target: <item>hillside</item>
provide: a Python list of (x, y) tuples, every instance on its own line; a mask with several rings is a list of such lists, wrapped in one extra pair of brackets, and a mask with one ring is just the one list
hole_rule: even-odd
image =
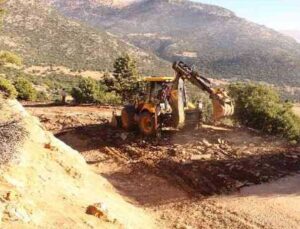
[(3, 28), (0, 38), (0, 48), (6, 50), (11, 50), (21, 55), (24, 59), (26, 65), (63, 65), (73, 69), (106, 70), (112, 69), (113, 61), (124, 52), (134, 54), (144, 73), (162, 73), (169, 70), (169, 64), (161, 60), (155, 56), (144, 52), (132, 45), (128, 44), (105, 32), (98, 29), (97, 30), (77, 22), (66, 19), (53, 9), (36, 0), (29, 1), (21, 0), (8, 0), (4, 6), (6, 11)]
[(71, 2), (66, 0), (44, 0), (54, 6), (66, 16), (80, 20), (98, 28), (103, 28), (127, 41), (168, 61), (182, 59), (192, 64), (196, 64), (205, 74), (220, 78), (224, 78), (260, 80), (278, 84), (287, 84), (300, 85), (300, 46), (295, 40), (270, 29), (238, 17), (232, 12), (226, 9), (216, 6), (192, 2), (187, 0), (149, 0), (135, 1), (122, 7), (117, 4), (109, 4), (104, 0), (75, 0)]

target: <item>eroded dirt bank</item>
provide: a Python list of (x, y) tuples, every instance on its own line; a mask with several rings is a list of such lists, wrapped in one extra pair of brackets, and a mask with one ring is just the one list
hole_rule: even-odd
[(262, 135), (250, 130), (225, 127), (206, 126), (197, 130), (179, 132), (174, 130), (165, 130), (160, 139), (152, 138), (145, 138), (134, 132), (130, 133), (110, 128), (107, 122), (111, 114), (111, 108), (82, 106), (76, 107), (27, 106), (29, 111), (40, 118), (46, 127), (55, 133), (57, 137), (81, 153), (94, 171), (106, 177), (115, 188), (132, 203), (147, 210), (158, 221), (160, 225), (169, 228), (177, 227), (188, 228), (213, 228), (217, 227), (238, 228), (283, 228), (300, 228), (300, 214), (293, 214), (299, 212), (300, 206), (299, 194), (300, 190), (299, 176), (294, 175), (300, 170), (300, 158), (299, 149), (275, 138)]
[[(10, 159), (1, 162), (0, 167), (0, 228), (125, 228), (143, 228), (144, 222), (151, 228), (157, 228), (155, 221), (142, 210), (125, 201), (116, 191), (114, 187), (103, 177), (92, 172), (81, 155), (76, 151), (54, 137), (51, 133), (47, 132), (37, 119), (29, 115), (17, 101), (1, 101), (0, 118), (0, 129), (1, 149), (7, 149), (7, 151), (0, 150), (1, 159)], [(95, 204), (101, 204), (103, 217), (99, 218), (93, 215), (86, 214), (88, 207)], [(11, 152), (14, 157), (6, 158), (7, 152)], [(11, 139), (10, 135), (16, 135), (17, 137)], [(15, 130), (24, 134), (17, 135)]]

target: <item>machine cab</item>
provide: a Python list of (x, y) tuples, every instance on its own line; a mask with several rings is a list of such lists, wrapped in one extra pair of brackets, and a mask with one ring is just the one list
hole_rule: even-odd
[(164, 92), (167, 92), (172, 89), (172, 83), (174, 79), (174, 77), (160, 77), (155, 76), (151, 77), (147, 77), (143, 80), (147, 83), (147, 102), (159, 103), (162, 97)]

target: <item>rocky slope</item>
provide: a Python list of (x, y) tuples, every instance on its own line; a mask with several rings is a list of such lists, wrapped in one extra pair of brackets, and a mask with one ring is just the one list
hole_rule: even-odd
[(149, 0), (135, 1), (125, 7), (116, 7), (106, 4), (102, 1), (90, 0), (75, 0), (71, 2), (66, 0), (51, 0), (52, 5), (65, 15), (85, 22), (97, 28), (103, 28), (119, 36), (135, 45), (164, 59), (170, 61), (181, 59), (197, 65), (206, 74), (219, 77), (258, 80), (279, 84), (300, 84), (300, 45), (294, 40), (275, 31), (237, 17), (233, 12), (220, 7), (183, 0)]
[(4, 6), (6, 13), (0, 38), (0, 49), (11, 50), (21, 55), (24, 59), (26, 65), (40, 65), (44, 64), (63, 65), (73, 69), (108, 70), (112, 69), (113, 62), (117, 57), (123, 53), (130, 53), (134, 55), (142, 68), (143, 72), (150, 74), (157, 73), (163, 73), (169, 70), (169, 64), (161, 60), (155, 56), (147, 53), (99, 29), (95, 29), (77, 22), (66, 19), (55, 10), (37, 0), (26, 1), (24, 0), (7, 0)]
[[(19, 117), (20, 125), (27, 133), (25, 138), (19, 142), (16, 153), (19, 160), (8, 163), (1, 163), (0, 170), (0, 228), (7, 228), (118, 228), (145, 228), (140, 225), (147, 225), (147, 228), (154, 228), (154, 222), (141, 210), (126, 202), (104, 178), (92, 172), (81, 155), (54, 137), (43, 128), (37, 119), (29, 115), (19, 103), (12, 101), (6, 103), (1, 100), (1, 117), (6, 116)], [(90, 215), (86, 214), (87, 207), (96, 203), (101, 203), (103, 216), (99, 215), (99, 218), (94, 215)], [(1, 147), (3, 142), (1, 138)], [(1, 150), (1, 157), (3, 153)]]

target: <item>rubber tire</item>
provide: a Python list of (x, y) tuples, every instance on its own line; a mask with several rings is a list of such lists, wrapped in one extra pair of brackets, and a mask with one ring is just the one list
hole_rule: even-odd
[(141, 133), (147, 136), (154, 135), (156, 133), (155, 122), (154, 115), (149, 112), (143, 112), (140, 114), (139, 121), (139, 128)]
[(135, 108), (132, 106), (127, 106), (123, 108), (121, 112), (121, 122), (122, 128), (129, 131), (129, 130), (133, 130), (135, 126), (136, 125), (134, 120), (135, 112)]

